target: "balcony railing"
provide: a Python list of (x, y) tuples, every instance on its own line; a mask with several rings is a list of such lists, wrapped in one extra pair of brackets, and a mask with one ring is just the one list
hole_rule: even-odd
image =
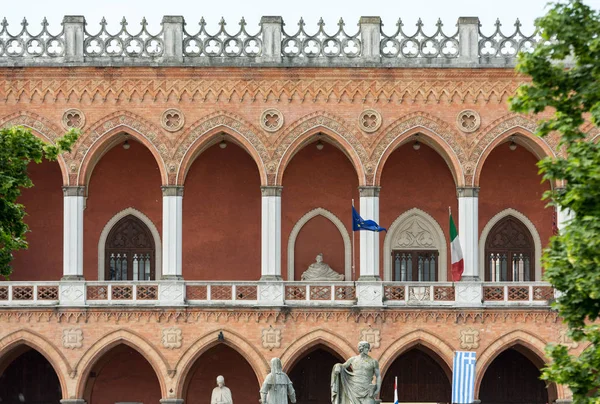
[(538, 282), (493, 283), (489, 282), (450, 283), (446, 282), (285, 282), (277, 281), (261, 282), (235, 281), (231, 282), (215, 281), (173, 281), (166, 280), (139, 282), (76, 281), (50, 282), (0, 282), (0, 307), (13, 306), (180, 306), (299, 306), (335, 306), (339, 307), (362, 306), (396, 307), (401, 306), (473, 307), (548, 306), (555, 297), (555, 291), (548, 283)]

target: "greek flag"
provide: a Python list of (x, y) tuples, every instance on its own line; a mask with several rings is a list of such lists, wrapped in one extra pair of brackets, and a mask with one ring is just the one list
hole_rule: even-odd
[(452, 403), (457, 404), (471, 404), (474, 400), (474, 387), (476, 358), (476, 353), (472, 352), (456, 351), (454, 355), (452, 391)]

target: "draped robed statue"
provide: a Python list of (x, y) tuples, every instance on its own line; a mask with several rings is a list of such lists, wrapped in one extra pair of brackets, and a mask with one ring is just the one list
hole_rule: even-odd
[[(378, 361), (369, 356), (370, 344), (365, 341), (361, 341), (358, 345), (359, 355), (352, 357), (342, 364), (336, 364), (333, 368), (331, 378), (331, 392), (332, 404), (379, 404), (381, 401), (376, 398), (381, 388), (381, 378)], [(372, 383), (374, 376), (376, 380), (375, 384)]]
[(261, 397), (259, 401), (262, 404), (281, 404), (296, 403), (296, 395), (292, 383), (287, 374), (283, 372), (281, 360), (278, 358), (273, 358), (271, 361), (271, 371), (267, 376), (260, 390), (260, 395)]

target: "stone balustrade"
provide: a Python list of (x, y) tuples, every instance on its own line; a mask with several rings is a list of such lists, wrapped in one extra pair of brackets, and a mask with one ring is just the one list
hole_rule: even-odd
[(28, 22), (24, 18), (20, 29), (12, 30), (5, 18), (0, 27), (0, 66), (170, 66), (298, 66), (323, 67), (336, 66), (359, 67), (513, 67), (519, 51), (530, 52), (539, 40), (539, 36), (523, 34), (518, 20), (512, 33), (503, 33), (499, 20), (493, 29), (481, 30), (478, 17), (460, 17), (455, 27), (446, 28), (440, 20), (432, 27), (425, 27), (420, 19), (412, 30), (398, 20), (395, 29), (384, 28), (380, 17), (361, 17), (356, 29), (349, 30), (342, 19), (333, 27), (328, 26), (321, 20), (316, 27), (307, 27), (304, 21), (284, 23), (282, 18), (277, 16), (264, 16), (253, 30), (243, 18), (239, 23), (239, 28), (228, 31), (225, 20), (220, 21), (218, 29), (212, 32), (203, 18), (195, 28), (181, 16), (164, 16), (159, 30), (152, 30), (144, 18), (139, 25), (139, 29), (131, 27), (124, 17), (118, 30), (108, 29), (106, 20), (102, 19), (98, 26), (81, 16), (64, 16), (61, 32), (52, 33), (47, 20), (43, 19), (41, 31), (30, 30)]
[(414, 306), (467, 307), (548, 306), (557, 293), (547, 282), (512, 282), (508, 283), (488, 282), (316, 282), (245, 281), (231, 282), (213, 281), (209, 282), (164, 280), (137, 282), (68, 281), (52, 282), (0, 282), (0, 307), (57, 305), (64, 306), (220, 306), (324, 306), (347, 307), (351, 306), (380, 307)]

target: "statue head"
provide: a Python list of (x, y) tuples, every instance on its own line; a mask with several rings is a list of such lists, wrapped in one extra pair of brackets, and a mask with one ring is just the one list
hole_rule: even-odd
[(271, 361), (271, 372), (274, 373), (281, 373), (282, 371), (282, 364), (280, 359), (278, 358), (273, 358)]
[(220, 375), (216, 378), (217, 384), (219, 387), (223, 387), (224, 385), (224, 377), (221, 375)]
[(316, 262), (320, 263), (323, 262), (323, 255), (324, 254), (320, 253), (316, 256)]
[(358, 352), (362, 354), (363, 353), (368, 354), (368, 351), (369, 353), (371, 347), (369, 342), (365, 341), (360, 341), (358, 344)]

